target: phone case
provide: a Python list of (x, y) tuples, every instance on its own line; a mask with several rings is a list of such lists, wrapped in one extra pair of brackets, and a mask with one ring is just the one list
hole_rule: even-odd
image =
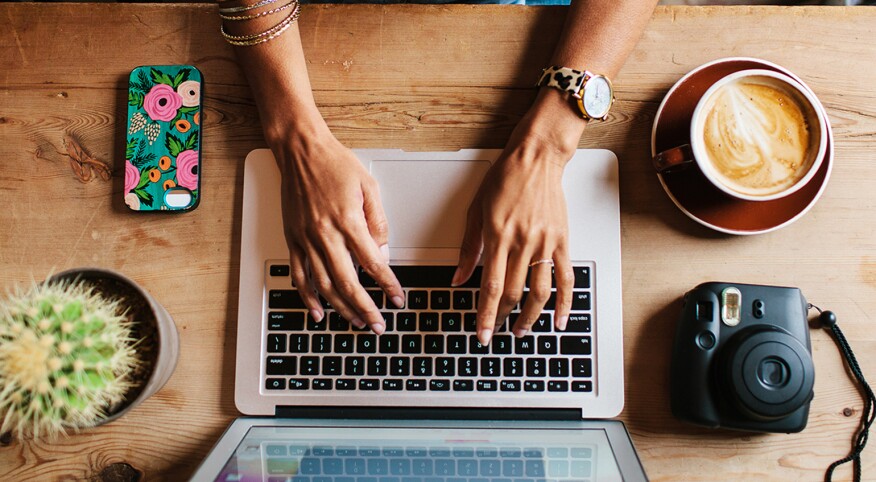
[(129, 79), (124, 201), (132, 211), (190, 211), (199, 204), (201, 195), (201, 96), (202, 76), (198, 69), (189, 65), (141, 66), (132, 70)]

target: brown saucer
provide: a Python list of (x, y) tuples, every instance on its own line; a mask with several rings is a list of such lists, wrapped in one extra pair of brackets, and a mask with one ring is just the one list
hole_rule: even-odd
[[(665, 191), (680, 210), (699, 223), (716, 230), (731, 234), (746, 235), (763, 233), (781, 228), (799, 219), (815, 204), (826, 186), (832, 169), (834, 154), (832, 130), (828, 121), (827, 154), (818, 171), (809, 183), (793, 194), (772, 201), (747, 201), (732, 197), (712, 185), (697, 167), (693, 167), (680, 171), (657, 175)], [(751, 58), (727, 58), (708, 63), (685, 75), (670, 89), (657, 111), (652, 131), (652, 158), (656, 153), (681, 145), (690, 143), (690, 119), (698, 100), (712, 84), (721, 78), (734, 72), (747, 69), (765, 69), (780, 72), (790, 76), (809, 89), (796, 75), (777, 65), (763, 60)]]

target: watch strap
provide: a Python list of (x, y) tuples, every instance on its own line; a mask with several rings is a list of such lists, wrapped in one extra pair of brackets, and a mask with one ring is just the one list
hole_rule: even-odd
[(583, 84), (589, 73), (585, 71), (559, 66), (552, 66), (544, 69), (541, 77), (536, 85), (539, 87), (546, 86), (569, 92), (578, 98)]

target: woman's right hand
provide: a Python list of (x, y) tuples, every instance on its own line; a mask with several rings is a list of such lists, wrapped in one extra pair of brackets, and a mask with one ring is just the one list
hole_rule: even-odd
[(281, 195), (284, 230), (290, 253), (291, 278), (314, 319), (323, 320), (324, 312), (317, 293), (323, 296), (340, 315), (360, 329), (367, 324), (378, 335), (386, 329), (384, 320), (374, 302), (359, 282), (356, 267), (357, 263), (376, 281), (386, 294), (388, 301), (402, 308), (405, 294), (388, 264), (388, 223), (381, 203), (377, 184), (351, 150), (342, 145), (333, 135), (321, 119), (303, 132), (285, 132), (280, 135), (269, 135), (268, 139), (282, 173)]

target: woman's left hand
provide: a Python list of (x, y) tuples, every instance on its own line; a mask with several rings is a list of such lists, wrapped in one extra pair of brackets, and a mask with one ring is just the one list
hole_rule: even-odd
[(568, 218), (562, 180), (564, 168), (577, 147), (585, 122), (572, 111), (567, 101), (551, 89), (542, 89), (537, 101), (512, 134), (507, 147), (488, 172), (468, 210), (466, 230), (461, 248), (459, 263), (452, 284), (459, 285), (469, 279), (482, 254), (483, 268), (477, 319), (477, 336), (482, 345), (489, 344), (494, 328), (501, 325), (509, 314), (522, 300), (525, 286), (530, 288), (519, 316), (511, 328), (516, 337), (525, 335), (541, 314), (546, 303), (553, 297), (552, 278), (556, 277), (554, 324), (559, 331), (565, 329), (571, 304), (574, 278), (568, 251)]

